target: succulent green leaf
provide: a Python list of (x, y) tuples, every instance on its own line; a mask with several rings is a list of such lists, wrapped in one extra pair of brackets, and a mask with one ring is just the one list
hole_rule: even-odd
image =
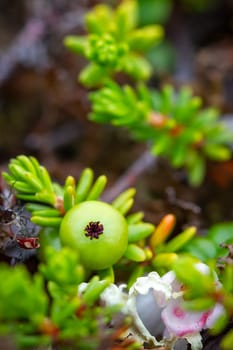
[(216, 243), (216, 245), (220, 245), (222, 243), (226, 243), (233, 244), (233, 222), (222, 222), (224, 223), (219, 223), (214, 225), (208, 230), (207, 237)]
[(34, 190), (24, 182), (22, 181), (16, 181), (12, 180), (10, 184), (11, 184), (13, 188), (17, 190), (19, 192), (21, 192), (27, 194), (27, 193), (30, 194), (33, 192), (34, 192)]
[(126, 201), (125, 202), (125, 203), (118, 208), (118, 209), (122, 215), (126, 215), (128, 211), (132, 208), (134, 201), (134, 200), (135, 199), (131, 198)]
[(176, 237), (172, 239), (167, 243), (165, 248), (164, 248), (166, 252), (175, 252), (179, 250), (189, 241), (193, 238), (196, 233), (196, 227), (189, 227), (181, 233), (176, 236)]
[(102, 82), (103, 84), (107, 76), (107, 72), (105, 69), (94, 63), (91, 63), (85, 67), (81, 72), (78, 78), (79, 81), (84, 85), (89, 88), (93, 87), (97, 85), (101, 85)]
[(33, 216), (31, 219), (32, 222), (40, 226), (47, 227), (59, 227), (62, 221), (62, 218), (60, 217), (51, 217), (37, 216)]
[(81, 202), (85, 200), (87, 197), (92, 185), (93, 181), (94, 175), (93, 171), (89, 168), (85, 168), (81, 174), (81, 175), (77, 184), (76, 193), (76, 198), (75, 202), (76, 204)]
[(153, 225), (149, 223), (139, 223), (135, 224), (129, 224), (128, 229), (129, 239), (128, 237), (129, 243), (134, 243), (149, 236), (154, 230), (155, 229), (154, 225)]
[(36, 176), (37, 176), (37, 171), (35, 166), (32, 160), (32, 157), (28, 157), (24, 155), (19, 155), (15, 160), (16, 164), (17, 164), (21, 167), (22, 167), (27, 171), (28, 171)]
[(9, 169), (12, 175), (15, 179), (15, 180), (18, 179), (21, 181), (25, 180), (25, 175), (26, 171), (25, 169), (21, 167), (16, 164), (13, 164), (12, 161), (9, 165)]
[(88, 39), (82, 36), (74, 36), (70, 35), (64, 38), (64, 45), (73, 52), (76, 53), (81, 54), (84, 56), (86, 55), (86, 51), (88, 48)]
[[(225, 327), (226, 327), (229, 322), (230, 318), (225, 309), (223, 313), (221, 316), (219, 316), (215, 323), (211, 328), (211, 332), (213, 335), (218, 334), (222, 331), (223, 331)], [(228, 349), (230, 350), (230, 346)], [(232, 343), (231, 344), (232, 346)], [(224, 350), (224, 347), (223, 348)]]
[(185, 257), (181, 257), (174, 262), (173, 267), (174, 270), (178, 279), (179, 280), (189, 287), (188, 293), (186, 293), (189, 297), (191, 299), (202, 297), (209, 293), (214, 292), (215, 286), (215, 282), (214, 275), (211, 270), (209, 274), (203, 273), (198, 270), (195, 265), (197, 262), (196, 260), (188, 256), (183, 256)]
[(107, 181), (107, 177), (104, 175), (100, 175), (102, 176), (99, 176), (93, 185), (87, 197), (87, 200), (95, 200), (99, 199), (99, 198), (103, 191), (106, 185)]
[(208, 143), (208, 144), (205, 145), (203, 149), (206, 155), (211, 159), (219, 161), (222, 161), (230, 159), (232, 154), (231, 150), (225, 146)]
[(52, 209), (46, 205), (34, 203), (27, 203), (25, 206), (26, 210), (30, 211), (28, 212), (39, 211), (44, 211), (50, 209), (48, 210)]
[(105, 289), (105, 288), (109, 286), (110, 282), (109, 279), (101, 280), (99, 280), (97, 276), (96, 276), (91, 279), (91, 280), (88, 284), (88, 285), (82, 297), (84, 303), (90, 306), (94, 304), (96, 300), (98, 300), (101, 294)]
[(40, 210), (33, 210), (32, 212), (32, 216), (35, 217), (43, 217), (48, 218), (59, 217), (61, 216), (60, 212), (56, 209), (52, 208), (46, 208), (48, 209)]
[(25, 179), (35, 192), (38, 192), (43, 190), (43, 187), (40, 181), (32, 174), (28, 172), (26, 172), (25, 171), (24, 176)]
[(53, 205), (54, 205), (56, 198), (55, 194), (53, 193), (47, 192), (46, 190), (45, 192), (43, 191), (44, 192), (39, 192), (35, 193), (35, 200), (46, 203)]
[(144, 216), (144, 213), (142, 212), (137, 212), (132, 214), (131, 214), (126, 217), (128, 218), (126, 218), (129, 225), (137, 224), (141, 222)]
[(227, 264), (225, 267), (221, 277), (221, 281), (224, 287), (224, 291), (225, 290), (230, 293), (232, 293), (232, 301), (233, 299), (233, 282), (232, 284), (233, 278), (233, 264)]
[(157, 25), (151, 25), (132, 31), (128, 36), (127, 41), (129, 45), (129, 47), (133, 50), (138, 50), (143, 52), (148, 50), (150, 48), (156, 44), (162, 39), (163, 35), (163, 29), (161, 26)]
[(115, 277), (113, 267), (111, 267), (101, 270), (98, 271), (98, 275), (100, 278), (100, 280), (108, 280), (110, 283), (114, 283), (115, 279)]
[(144, 250), (135, 244), (131, 243), (132, 244), (129, 244), (124, 255), (127, 259), (137, 262), (142, 262), (146, 260), (146, 254)]
[(178, 259), (178, 255), (175, 253), (165, 253), (161, 252), (161, 253), (156, 254), (152, 261), (152, 266), (156, 269), (161, 269), (161, 268), (165, 269), (165, 271), (173, 269), (172, 268), (172, 266), (174, 262)]
[(44, 166), (40, 166), (40, 170), (41, 180), (44, 186), (42, 187), (44, 188), (49, 192), (53, 193), (54, 191), (53, 184), (51, 180), (50, 176), (47, 170)]
[(76, 195), (75, 188), (74, 186), (69, 185), (65, 187), (63, 198), (64, 207), (65, 211), (67, 211), (72, 208), (75, 204), (75, 199)]
[[(113, 200), (112, 205), (112, 206), (121, 211), (121, 208), (125, 206), (125, 203), (132, 199), (133, 199), (134, 195), (135, 195), (136, 191), (134, 188), (130, 188), (123, 192)], [(131, 200), (130, 203), (131, 205)]]
[(216, 257), (217, 253), (217, 249), (215, 244), (209, 239), (205, 237), (194, 237), (196, 238), (190, 240), (187, 245), (184, 246), (184, 250), (188, 252), (192, 255), (201, 260), (202, 261), (207, 261)]
[(100, 35), (109, 29), (110, 24), (112, 21), (112, 11), (110, 7), (101, 3), (93, 8), (93, 10), (86, 14), (85, 19), (85, 23), (88, 31), (91, 33), (99, 34)]
[(199, 186), (203, 180), (205, 173), (205, 162), (204, 158), (200, 155), (201, 156), (196, 155), (195, 159), (192, 164), (189, 164), (188, 169), (189, 176), (189, 180), (192, 186)]
[(150, 77), (152, 73), (152, 68), (149, 62), (143, 57), (136, 54), (128, 54), (124, 59), (122, 63), (122, 70), (126, 73), (133, 77), (134, 79), (139, 80), (148, 80)]
[[(221, 343), (222, 349), (225, 350), (231, 350), (233, 342), (233, 330), (230, 330), (224, 337)], [(225, 323), (226, 325), (226, 322)]]
[(137, 2), (134, 0), (128, 0), (121, 2), (121, 3), (118, 7), (115, 12), (115, 17), (116, 25), (118, 29), (119, 33), (119, 35), (123, 35), (129, 32), (135, 28), (137, 24), (138, 20), (138, 11)]

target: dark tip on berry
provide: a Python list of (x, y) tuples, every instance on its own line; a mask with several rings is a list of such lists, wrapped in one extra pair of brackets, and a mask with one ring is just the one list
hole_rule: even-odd
[(95, 222), (89, 222), (89, 224), (85, 227), (84, 231), (86, 232), (85, 235), (86, 236), (90, 238), (92, 240), (94, 238), (98, 239), (100, 234), (103, 234), (104, 227), (103, 226), (99, 221)]

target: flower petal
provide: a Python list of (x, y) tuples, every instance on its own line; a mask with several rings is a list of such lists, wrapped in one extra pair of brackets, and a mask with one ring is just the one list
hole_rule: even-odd
[(149, 331), (145, 326), (143, 322), (138, 313), (137, 306), (137, 296), (136, 294), (132, 292), (129, 296), (129, 298), (127, 302), (126, 307), (127, 314), (131, 316), (132, 318), (132, 322), (131, 331), (138, 341), (142, 342), (140, 343), (146, 342), (151, 345), (157, 346), (158, 345), (162, 345), (165, 343), (162, 341), (157, 341), (157, 340)]
[(179, 295), (181, 291), (182, 285), (176, 278), (175, 272), (174, 271), (170, 271), (161, 277), (162, 281), (171, 286), (174, 296), (175, 295)]
[(136, 294), (134, 295), (140, 294), (144, 295), (148, 293), (151, 288), (153, 289), (154, 295), (155, 298), (158, 305), (158, 306), (162, 307), (166, 305), (168, 300), (171, 298), (172, 294), (172, 289), (171, 285), (162, 279), (157, 272), (151, 272), (145, 277), (141, 277), (137, 279), (137, 280), (130, 289), (129, 291), (129, 295)]
[(161, 316), (164, 323), (168, 331), (173, 335), (180, 337), (184, 337), (187, 335), (191, 335), (199, 332), (205, 327), (207, 319), (212, 311), (198, 312), (193, 312), (185, 310), (182, 306), (183, 298), (179, 298), (177, 299), (172, 299), (162, 312)]
[[(103, 300), (106, 304), (107, 306), (116, 305), (120, 305), (124, 306), (126, 303), (128, 299), (128, 294), (123, 292), (123, 289), (127, 286), (125, 285), (120, 285), (118, 288), (118, 286), (114, 284), (110, 284), (102, 293), (101, 296), (101, 300)], [(124, 312), (124, 310), (121, 311)]]

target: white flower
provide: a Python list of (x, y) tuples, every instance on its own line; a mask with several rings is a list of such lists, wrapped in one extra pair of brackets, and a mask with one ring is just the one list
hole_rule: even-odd
[(162, 319), (169, 333), (176, 336), (181, 338), (193, 334), (197, 333), (206, 328), (210, 328), (208, 326), (214, 324), (209, 320), (213, 319), (212, 316), (214, 314), (216, 315), (215, 320), (217, 319), (217, 316), (221, 315), (223, 310), (218, 304), (212, 309), (207, 311), (198, 312), (185, 310), (182, 306), (183, 302), (183, 298), (179, 298), (177, 299), (171, 299), (167, 305), (164, 309), (161, 314)]
[[(206, 311), (198, 312), (186, 310), (183, 306), (183, 292), (181, 283), (177, 280), (174, 272), (171, 271), (160, 277), (157, 272), (150, 272), (147, 276), (138, 278), (130, 289), (128, 294), (124, 291), (125, 286), (118, 287), (113, 284), (106, 288), (101, 297), (107, 305), (122, 304), (122, 312), (132, 317), (133, 324), (129, 332), (133, 333), (134, 337), (141, 342), (146, 342), (154, 346), (164, 345), (168, 348), (172, 349), (177, 340), (181, 339), (185, 339), (190, 343), (193, 350), (198, 350), (202, 349), (202, 345), (200, 331), (206, 328), (210, 328), (224, 311), (223, 305), (217, 304), (211, 309)], [(146, 296), (152, 289), (155, 302), (161, 315), (161, 319), (164, 324), (164, 331), (163, 338), (160, 342), (153, 336), (145, 326), (138, 313), (136, 300), (139, 295)], [(206, 275), (210, 273), (209, 267), (201, 262), (195, 265), (200, 272)], [(220, 284), (217, 279), (217, 275), (215, 275), (216, 289)], [(158, 317), (154, 317), (154, 319), (158, 321)], [(152, 311), (148, 309), (148, 314)], [(157, 327), (155, 323), (155, 328)]]
[(140, 294), (144, 295), (148, 294), (149, 290), (152, 288), (156, 294), (156, 298), (157, 304), (161, 307), (165, 306), (172, 296), (172, 288), (171, 284), (168, 284), (167, 281), (163, 281), (157, 272), (150, 272), (147, 277), (142, 277), (138, 278), (129, 291), (129, 296), (137, 295)]
[(122, 305), (122, 312), (124, 313), (125, 306), (127, 302), (128, 298), (128, 294), (124, 292), (124, 289), (127, 287), (125, 286), (127, 285), (123, 284), (118, 287), (118, 286), (114, 284), (110, 284), (103, 292), (101, 295), (101, 300), (103, 300), (107, 306), (116, 305)]
[[(202, 349), (202, 344), (200, 331), (207, 328), (211, 328), (220, 315), (224, 314), (224, 309), (221, 304), (217, 304), (211, 309), (203, 311), (190, 311), (184, 308), (183, 290), (182, 285), (177, 279), (174, 271), (170, 271), (161, 277), (157, 272), (151, 272), (146, 276), (138, 278), (127, 294), (126, 285), (123, 284), (119, 286), (112, 284), (103, 291), (100, 298), (107, 306), (116, 305), (121, 305), (121, 312), (132, 317), (132, 325), (125, 335), (133, 334), (134, 338), (143, 344), (145, 342), (154, 347), (164, 346), (168, 349), (172, 349), (177, 341), (184, 339), (191, 344), (192, 350), (198, 350)], [(153, 297), (156, 307), (148, 308), (148, 304), (144, 303), (148, 310), (143, 310), (145, 317), (145, 311), (150, 318), (150, 329), (153, 334), (161, 334), (161, 329), (164, 329), (162, 340), (158, 341), (145, 326), (142, 319), (139, 314), (137, 303), (138, 297), (145, 299), (152, 290)], [(208, 266), (202, 263), (198, 263), (194, 265), (198, 271), (205, 275), (211, 274)], [(86, 289), (89, 283), (81, 283), (78, 288), (78, 293), (80, 296)], [(221, 286), (215, 273), (214, 277), (216, 290)], [(151, 329), (151, 321), (154, 322), (153, 331)]]
[(104, 301), (107, 306), (116, 305), (122, 305), (121, 312), (132, 317), (133, 323), (132, 328), (128, 329), (126, 336), (129, 334), (133, 334), (135, 339), (143, 343), (145, 341), (154, 345), (160, 344), (156, 340), (145, 327), (137, 312), (136, 301), (136, 295), (131, 298), (125, 290), (127, 286), (123, 284), (119, 286), (112, 284), (106, 288), (103, 292), (100, 297), (101, 300)]
[[(131, 288), (129, 292), (129, 297), (135, 297), (139, 294), (146, 295), (152, 287), (154, 297), (157, 305), (161, 307), (161, 317), (165, 326), (164, 336), (164, 340), (170, 341), (171, 349), (176, 340), (184, 337), (191, 345), (193, 350), (198, 350), (202, 348), (200, 332), (202, 330), (211, 327), (220, 315), (225, 311), (221, 304), (216, 304), (212, 309), (200, 312), (186, 310), (183, 306), (184, 301), (182, 296), (183, 294), (181, 283), (177, 280), (174, 272), (170, 271), (161, 277), (155, 272), (148, 273), (148, 276), (139, 278)], [(207, 275), (211, 272), (208, 266), (202, 263), (197, 263), (196, 267), (200, 272)], [(215, 274), (216, 288), (220, 285), (217, 280), (217, 276)]]

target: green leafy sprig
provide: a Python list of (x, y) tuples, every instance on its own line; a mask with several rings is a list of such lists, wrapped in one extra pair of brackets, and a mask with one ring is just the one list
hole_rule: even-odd
[(136, 1), (132, 0), (121, 1), (119, 6), (115, 9), (107, 5), (102, 4), (95, 7), (86, 15), (85, 20), (86, 28), (88, 33), (87, 36), (67, 36), (65, 39), (65, 45), (74, 52), (84, 56), (90, 63), (80, 72), (79, 79), (85, 86), (90, 87), (104, 83), (106, 79), (118, 72), (123, 72), (131, 76), (137, 80), (145, 80), (149, 78), (151, 74), (151, 67), (148, 61), (143, 57), (142, 53), (146, 51), (160, 41), (163, 35), (163, 30), (161, 26), (157, 25), (149, 25), (138, 29), (138, 5)]
[[(96, 201), (97, 208), (101, 195), (105, 187), (107, 181), (106, 176), (101, 175), (94, 181), (94, 172), (88, 168), (84, 169), (77, 182), (72, 176), (67, 176), (64, 186), (52, 182), (51, 178), (47, 170), (33, 157), (29, 157), (21, 155), (16, 158), (11, 160), (9, 166), (9, 173), (2, 173), (5, 180), (15, 189), (17, 197), (26, 201), (25, 207), (32, 213), (31, 221), (43, 227), (40, 232), (40, 239), (41, 245), (39, 257), (43, 260), (49, 259), (54, 262), (54, 266), (51, 271), (60, 271), (58, 276), (52, 278), (50, 268), (44, 271), (45, 277), (51, 279), (62, 278), (64, 269), (64, 276), (69, 266), (73, 265), (73, 277), (75, 278), (75, 269), (74, 265), (77, 263), (78, 274), (77, 277), (80, 282), (84, 277), (86, 272), (78, 262), (77, 251), (76, 253), (76, 259), (72, 254), (65, 259), (63, 255), (69, 254), (63, 249), (59, 236), (59, 228), (66, 213), (76, 205), (85, 202)], [(192, 228), (187, 229), (175, 238), (167, 242), (166, 241), (172, 231), (175, 221), (174, 215), (169, 214), (164, 217), (157, 227), (152, 224), (143, 221), (143, 212), (132, 213), (131, 210), (134, 202), (135, 188), (129, 188), (118, 196), (112, 201), (111, 206), (118, 211), (125, 217), (127, 226), (128, 236), (128, 244), (122, 258), (122, 262), (116, 263), (121, 265), (131, 261), (132, 265), (130, 283), (135, 280), (139, 273), (147, 269), (155, 268), (162, 271), (167, 270), (171, 267), (172, 262), (177, 259), (178, 253), (185, 244), (196, 234), (196, 230)], [(112, 268), (107, 269), (99, 272), (100, 278), (114, 282), (114, 272)], [(55, 250), (45, 250), (46, 246), (55, 248)], [(65, 266), (59, 266), (60, 262), (66, 260)]]
[(5, 179), (16, 191), (16, 197), (27, 202), (26, 207), (32, 214), (32, 222), (41, 226), (50, 227), (59, 227), (63, 216), (74, 205), (87, 200), (97, 200), (101, 194), (106, 184), (107, 178), (103, 175), (98, 177), (94, 183), (94, 174), (92, 170), (88, 168), (84, 169), (77, 184), (75, 180), (72, 176), (67, 176), (64, 186), (52, 182), (51, 178), (46, 168), (40, 165), (36, 158), (21, 155), (11, 160), (9, 166), (9, 173), (4, 172), (2, 175)]
[(89, 116), (91, 120), (101, 123), (110, 123), (116, 126), (120, 126), (128, 128), (134, 137), (139, 140), (147, 141), (151, 149), (152, 155), (166, 157), (174, 167), (178, 168), (183, 167), (187, 169), (190, 183), (195, 186), (200, 184), (204, 177), (205, 173), (205, 159), (208, 158), (218, 161), (223, 161), (231, 158), (231, 152), (229, 145), (233, 137), (232, 132), (219, 119), (219, 115), (216, 109), (211, 108), (201, 109), (202, 102), (199, 97), (192, 96), (191, 90), (186, 87), (177, 92), (170, 86), (165, 86), (160, 92), (148, 89), (146, 86), (140, 85), (136, 91), (131, 86), (126, 86), (122, 87), (113, 82), (108, 82), (106, 86), (94, 92), (91, 92), (89, 96), (92, 103), (92, 110)]
[[(61, 349), (67, 349), (67, 347), (74, 349), (86, 349), (90, 350), (95, 349), (99, 346), (104, 336), (108, 339), (110, 333), (115, 331), (109, 329), (107, 324), (120, 310), (116, 306), (115, 308), (100, 306), (98, 302), (100, 295), (109, 283), (108, 281), (100, 281), (98, 276), (93, 277), (89, 283), (83, 295), (77, 295), (77, 280), (74, 278), (72, 266), (63, 259), (61, 261), (63, 265), (62, 270), (62, 277), (58, 277), (60, 271), (56, 271), (55, 266), (58, 262), (57, 258), (51, 257), (51, 250), (46, 265), (42, 265), (38, 268), (48, 279), (48, 284), (46, 289), (42, 273), (38, 272), (35, 276), (31, 277), (25, 266), (16, 266), (13, 268), (1, 263), (0, 274), (1, 281), (4, 281), (4, 287), (0, 291), (0, 336), (9, 337), (17, 349), (47, 349), (55, 346)], [(68, 270), (64, 273), (66, 265)], [(68, 252), (72, 255), (72, 251)]]
[[(98, 201), (105, 187), (107, 180), (106, 175), (101, 175), (94, 182), (94, 172), (88, 168), (84, 169), (77, 182), (71, 175), (66, 178), (64, 186), (52, 182), (51, 178), (47, 170), (33, 157), (29, 157), (21, 155), (10, 161), (9, 168), (9, 173), (4, 172), (3, 177), (16, 191), (16, 197), (26, 201), (25, 208), (32, 213), (31, 221), (40, 226), (47, 228), (52, 227), (56, 228), (57, 236), (59, 233), (59, 228), (64, 216), (72, 207), (85, 201)], [(131, 188), (122, 193), (114, 199), (111, 205), (125, 217), (128, 225), (128, 247), (124, 255), (129, 259), (136, 262), (148, 260), (149, 256), (146, 246), (146, 239), (154, 230), (154, 224), (143, 222), (143, 214), (140, 212), (132, 214), (128, 214), (132, 207), (134, 202), (135, 189)]]
[(225, 222), (216, 224), (209, 228), (204, 236), (197, 236), (190, 240), (183, 248), (184, 251), (197, 258), (204, 262), (210, 263), (221, 257), (225, 257), (227, 253), (226, 249), (220, 245), (225, 244), (233, 244), (233, 222)]

